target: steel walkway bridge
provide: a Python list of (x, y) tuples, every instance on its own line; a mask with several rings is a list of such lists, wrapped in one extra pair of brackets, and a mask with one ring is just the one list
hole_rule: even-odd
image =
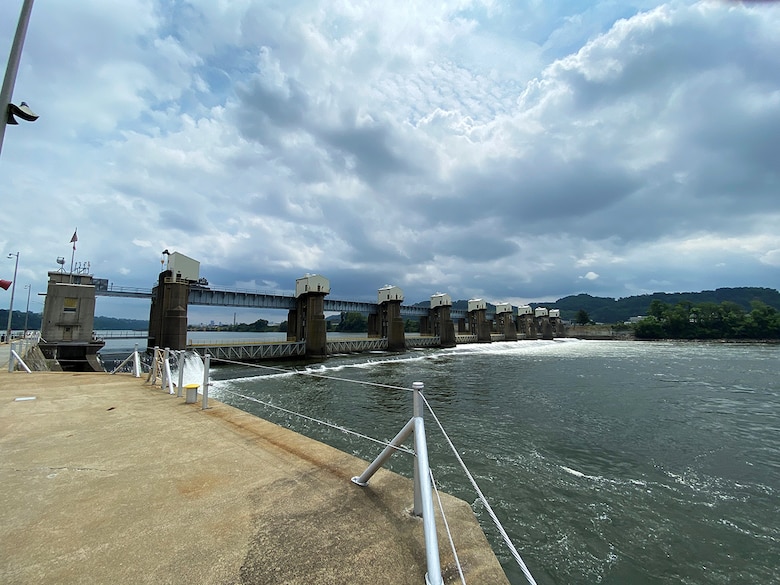
[[(187, 344), (187, 349), (197, 352), (201, 356), (209, 355), (216, 358), (229, 361), (251, 361), (281, 359), (295, 357), (305, 357), (305, 342), (232, 342), (228, 343), (199, 342)], [(388, 338), (355, 338), (357, 339), (335, 340), (327, 341), (327, 351), (329, 355), (352, 353), (359, 353), (369, 351), (386, 351), (388, 347)], [(439, 346), (441, 342), (438, 336), (406, 338), (405, 345), (407, 349), (428, 347), (435, 348)], [(466, 342), (476, 342), (476, 336), (464, 336)]]
[[(196, 286), (190, 286), (188, 305), (290, 310), (295, 308), (295, 295), (278, 292), (269, 292), (222, 288), (218, 289)], [(152, 291), (148, 289), (115, 286), (104, 281), (96, 281), (96, 296), (152, 299)], [(326, 298), (324, 300), (324, 312), (355, 312), (367, 314), (378, 314), (378, 303), (331, 299)], [(416, 306), (402, 305), (399, 310), (402, 317), (424, 317), (429, 315), (429, 308)], [(451, 309), (451, 319), (467, 318), (467, 310)]]

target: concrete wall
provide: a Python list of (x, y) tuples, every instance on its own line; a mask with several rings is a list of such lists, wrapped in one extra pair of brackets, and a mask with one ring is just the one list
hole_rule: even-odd
[(104, 343), (95, 339), (93, 334), (95, 303), (95, 288), (92, 275), (60, 272), (49, 272), (49, 279), (41, 327), (41, 337), (39, 347), (45, 359), (49, 361), (52, 369), (61, 369), (69, 371), (101, 371), (102, 367), (97, 357), (97, 351), (103, 347)]
[(60, 342), (76, 342), (87, 343), (92, 341), (95, 305), (95, 289), (91, 275), (73, 275), (62, 272), (49, 272), (49, 279), (41, 327), (41, 337), (49, 343)]

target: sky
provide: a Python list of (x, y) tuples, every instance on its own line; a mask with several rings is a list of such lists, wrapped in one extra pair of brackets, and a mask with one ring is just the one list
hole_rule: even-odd
[[(780, 3), (727, 1), (567, 0), (318, 1), (314, 0), (35, 0), (12, 100), (27, 102), (40, 119), (7, 128), (0, 159), (0, 278), (12, 280), (16, 252), (20, 252), (14, 310), (25, 310), (25, 285), (31, 285), (30, 311), (41, 312), (48, 272), (75, 261), (116, 286), (151, 289), (163, 265), (162, 250), (176, 251), (200, 261), (200, 275), (217, 287), (292, 293), (297, 279), (311, 272), (330, 279), (330, 298), (376, 302), (377, 290), (388, 283), (402, 288), (408, 305), (445, 291), (455, 300), (481, 298), (489, 302), (546, 302), (578, 293), (617, 298), (654, 292), (682, 292), (741, 286), (780, 287)], [(97, 315), (148, 319), (149, 301), (97, 298)], [(6, 63), (23, 0), (7, 0), (0, 24), (0, 62)], [(236, 309), (192, 308), (190, 322), (233, 320)], [(287, 316), (242, 311), (238, 321), (283, 320)], [(10, 291), (0, 291), (0, 306), (8, 307)], [(77, 229), (75, 253), (69, 240)]]

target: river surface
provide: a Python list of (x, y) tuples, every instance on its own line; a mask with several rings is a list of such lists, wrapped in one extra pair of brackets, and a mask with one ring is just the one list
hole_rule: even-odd
[[(238, 394), (329, 422), (381, 440), (390, 440), (411, 416), (412, 398), (408, 389), (416, 380), (425, 383), (425, 396), (539, 584), (780, 584), (780, 345), (703, 343), (586, 341), (566, 340), (462, 345), (451, 349), (335, 356), (316, 363), (280, 363), (277, 367), (310, 371), (325, 377), (312, 377), (260, 367), (221, 365), (211, 368), (213, 397), (370, 461), (382, 446), (264, 405)], [(438, 487), (471, 503), (512, 585), (527, 583), (434, 422), (426, 412), (429, 458)], [(412, 458), (398, 453), (388, 467), (411, 478)]]

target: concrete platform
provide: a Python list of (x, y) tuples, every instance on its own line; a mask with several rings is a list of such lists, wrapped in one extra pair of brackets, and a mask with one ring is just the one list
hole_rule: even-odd
[[(362, 489), (349, 480), (363, 471), (368, 463), (214, 400), (207, 411), (130, 376), (95, 373), (12, 373), (0, 373), (0, 584), (78, 583), (189, 584), (424, 584), (426, 571), (422, 520), (411, 516), (413, 482), (383, 469)], [(506, 578), (468, 504), (451, 496), (443, 496), (445, 510), (469, 584), (508, 584)], [(460, 582), (440, 518), (436, 518), (445, 584)]]

